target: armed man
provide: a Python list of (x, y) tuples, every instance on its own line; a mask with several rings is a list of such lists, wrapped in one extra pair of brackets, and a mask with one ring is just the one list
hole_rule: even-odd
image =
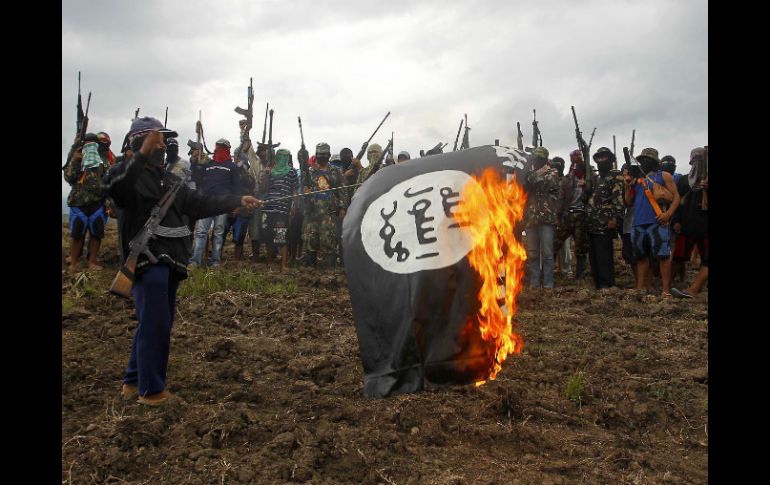
[[(140, 250), (133, 275), (124, 264), (121, 273), (134, 283), (130, 291), (135, 303), (138, 322), (123, 382), (122, 395), (127, 399), (139, 394), (139, 403), (150, 405), (164, 404), (171, 395), (166, 389), (166, 375), (169, 356), (171, 330), (175, 314), (176, 292), (180, 281), (187, 277), (186, 265), (190, 255), (191, 233), (183, 221), (182, 215), (195, 219), (209, 218), (242, 207), (257, 207), (261, 202), (253, 197), (227, 194), (210, 196), (189, 189), (180, 180), (163, 169), (163, 161), (166, 148), (163, 136), (176, 136), (176, 132), (164, 128), (159, 120), (149, 117), (134, 119), (129, 134), (130, 145), (134, 153), (132, 158), (114, 168), (104, 179), (108, 193), (123, 212), (125, 221), (122, 228), (126, 262)], [(137, 247), (134, 238), (141, 235), (153, 213), (159, 212), (159, 202), (165, 194), (176, 190), (176, 196), (145, 247)]]
[[(239, 124), (241, 132), (241, 142), (235, 151), (234, 161), (239, 170), (240, 184), (240, 195), (249, 195), (256, 196), (256, 171), (252, 163), (257, 160), (255, 155), (250, 159), (250, 154), (251, 142), (246, 131), (246, 126), (247, 120), (240, 120)], [(248, 231), (251, 227), (252, 211), (244, 210), (237, 214), (231, 214), (228, 221), (231, 226), (233, 231), (234, 251), (234, 258), (237, 262), (243, 259), (244, 251), (244, 242)], [(258, 239), (258, 235), (249, 233), (251, 239)], [(225, 240), (226, 236), (228, 231), (225, 231)]]
[[(337, 253), (336, 218), (344, 218), (349, 201), (346, 191), (342, 190), (334, 190), (305, 197), (305, 215), (303, 225), (304, 262), (308, 265), (332, 269), (336, 266)], [(322, 142), (316, 145), (316, 165), (307, 168), (308, 176), (303, 178), (303, 193), (337, 188), (343, 186), (343, 174), (337, 167), (331, 166), (329, 162), (331, 154), (329, 144)]]
[(554, 236), (557, 220), (559, 185), (559, 177), (557, 171), (548, 164), (548, 150), (544, 147), (537, 147), (533, 151), (525, 169), (524, 186), (528, 194), (527, 203), (523, 221), (527, 237), (526, 242), (527, 258), (529, 266), (530, 287), (550, 289), (554, 288)]
[(105, 195), (101, 186), (101, 180), (108, 168), (98, 151), (98, 138), (96, 134), (89, 133), (84, 136), (84, 145), (80, 146), (80, 135), (78, 134), (68, 156), (67, 162), (62, 168), (65, 180), (72, 186), (67, 201), (70, 211), (69, 223), (71, 239), (71, 250), (69, 258), (69, 270), (73, 272), (77, 270), (84, 245), (86, 233), (89, 233), (88, 262), (88, 270), (97, 271), (102, 269), (97, 263), (97, 257), (107, 220), (105, 205)]
[(369, 146), (367, 152), (367, 157), (369, 164), (367, 167), (360, 169), (357, 179), (357, 183), (362, 183), (368, 176), (368, 175), (376, 161), (380, 158), (383, 150), (379, 144), (375, 143)]
[(581, 151), (577, 149), (570, 152), (571, 166), (569, 173), (562, 179), (559, 196), (558, 227), (554, 242), (554, 253), (558, 254), (567, 238), (572, 236), (575, 244), (576, 264), (575, 279), (582, 279), (585, 275), (586, 257), (589, 251), (589, 247), (586, 226), (586, 213), (585, 204), (586, 196), (584, 189), (586, 182), (586, 165)]
[(624, 182), (620, 171), (613, 169), (615, 157), (612, 151), (606, 147), (602, 147), (592, 156), (598, 168), (599, 175), (592, 187), (586, 206), (587, 228), (589, 243), (589, 255), (592, 275), (596, 290), (615, 286), (614, 269), (614, 248), (613, 241), (617, 238), (618, 228), (622, 228), (625, 206), (623, 199)]
[(171, 137), (166, 140), (166, 150), (165, 169), (170, 173), (182, 179), (187, 180), (186, 184), (190, 189), (194, 190), (196, 189), (196, 185), (192, 178), (192, 173), (190, 161), (180, 157), (179, 156), (179, 146), (176, 138)]

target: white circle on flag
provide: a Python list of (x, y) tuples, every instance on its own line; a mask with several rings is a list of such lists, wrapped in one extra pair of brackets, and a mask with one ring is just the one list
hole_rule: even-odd
[(465, 172), (456, 170), (443, 170), (419, 175), (399, 183), (373, 201), (366, 210), (361, 223), (361, 233), (362, 243), (369, 257), (385, 270), (396, 274), (408, 274), (426, 270), (440, 269), (457, 263), (473, 248), (472, 238), (467, 228), (460, 227), (451, 214), (456, 212), (462, 190), (469, 183), (476, 184), (475, 180)]

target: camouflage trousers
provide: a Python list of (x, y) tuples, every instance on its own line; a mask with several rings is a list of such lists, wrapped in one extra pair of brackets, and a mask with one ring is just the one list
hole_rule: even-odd
[(587, 230), (587, 221), (585, 212), (568, 213), (564, 220), (559, 223), (554, 240), (554, 254), (558, 254), (562, 247), (566, 239), (572, 236), (575, 244), (575, 252), (576, 256), (586, 256), (589, 251), (589, 246)]
[(304, 247), (304, 257), (307, 262), (312, 257), (311, 254), (317, 251), (317, 261), (324, 262), (326, 258), (333, 257), (336, 261), (337, 247), (337, 230), (335, 216), (328, 214), (306, 214), (303, 223), (302, 236)]

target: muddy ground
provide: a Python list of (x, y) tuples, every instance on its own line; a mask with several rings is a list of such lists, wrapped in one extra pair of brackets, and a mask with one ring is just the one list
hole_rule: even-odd
[[(232, 289), (179, 298), (168, 373), (168, 389), (180, 399), (163, 408), (149, 408), (120, 398), (119, 389), (136, 321), (132, 303), (105, 293), (117, 266), (114, 226), (110, 226), (100, 258), (106, 270), (86, 275), (62, 272), (62, 483), (202, 484), (293, 483), (334, 484), (428, 484), (707, 483), (708, 345), (707, 291), (690, 301), (663, 301), (657, 296), (616, 289), (595, 293), (588, 282), (557, 277), (557, 289), (549, 296), (525, 289), (519, 298), (518, 330), (526, 341), (522, 354), (509, 358), (496, 380), (479, 387), (450, 387), (374, 401), (362, 395), (363, 374), (344, 274), (291, 269), (286, 275), (271, 274), (277, 284), (252, 293)], [(264, 263), (228, 263), (217, 271), (266, 271)], [(631, 286), (631, 272), (619, 262), (618, 283)], [(63, 224), (63, 252), (70, 248)], [(230, 242), (224, 256), (232, 258)]]

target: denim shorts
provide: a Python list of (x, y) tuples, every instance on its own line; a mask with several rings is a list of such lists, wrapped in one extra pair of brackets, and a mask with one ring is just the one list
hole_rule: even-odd
[(655, 260), (668, 258), (671, 254), (670, 244), (670, 227), (655, 223), (642, 225), (632, 227), (631, 233), (631, 237), (633, 245), (634, 255), (637, 259), (643, 259), (648, 257)]

